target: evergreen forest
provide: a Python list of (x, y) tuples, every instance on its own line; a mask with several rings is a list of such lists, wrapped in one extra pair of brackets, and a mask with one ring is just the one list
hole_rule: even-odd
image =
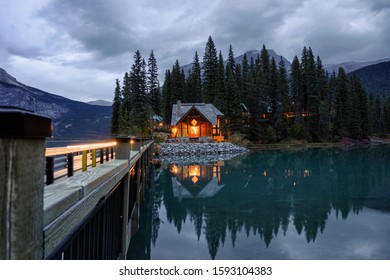
[(255, 143), (273, 143), (294, 140), (305, 140), (309, 142), (329, 142), (338, 141), (345, 137), (353, 139), (366, 139), (373, 135), (383, 136), (390, 132), (390, 99), (369, 95), (355, 75), (348, 76), (342, 67), (337, 73), (326, 73), (320, 56), (315, 56), (311, 47), (303, 47), (300, 57), (295, 56), (289, 70), (282, 60), (278, 61), (271, 57), (264, 45), (256, 59), (248, 59), (245, 54), (240, 64), (235, 62), (233, 48), (230, 44), (227, 60), (223, 58), (222, 52), (218, 51), (210, 35), (207, 41), (201, 63), (199, 54), (195, 52), (191, 69), (185, 74), (177, 59), (171, 69), (166, 70), (163, 87), (159, 86), (157, 62), (152, 50), (146, 63), (139, 51), (134, 54), (134, 60), (130, 71), (125, 73), (121, 83), (117, 78), (112, 109), (112, 126), (111, 130), (113, 135), (144, 135), (151, 132), (154, 124), (161, 121), (168, 127), (170, 123), (172, 105), (179, 100), (183, 103), (213, 103), (224, 115), (222, 130), (226, 139), (230, 139), (234, 134)]

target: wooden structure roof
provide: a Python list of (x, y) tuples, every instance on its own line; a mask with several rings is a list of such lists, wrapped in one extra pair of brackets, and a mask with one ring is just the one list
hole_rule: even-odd
[(213, 104), (205, 103), (183, 103), (177, 102), (179, 103), (173, 104), (172, 110), (171, 125), (174, 126), (178, 124), (187, 114), (193, 108), (194, 108), (208, 121), (213, 125), (217, 125), (217, 117), (219, 116), (223, 116), (223, 115)]

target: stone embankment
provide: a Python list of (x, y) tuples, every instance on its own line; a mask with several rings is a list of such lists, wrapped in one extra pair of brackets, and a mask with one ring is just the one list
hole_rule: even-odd
[(244, 153), (250, 150), (243, 147), (235, 145), (231, 143), (227, 142), (220, 143), (165, 143), (161, 144), (161, 148), (159, 152), (159, 156), (172, 156), (174, 155), (179, 156), (190, 155), (188, 156), (197, 155), (212, 155), (233, 154)]
[(158, 152), (158, 158), (164, 162), (170, 163), (174, 163), (189, 164), (194, 162), (201, 163), (207, 163), (219, 160), (226, 160), (231, 159), (237, 156), (245, 153), (249, 151), (249, 150), (243, 147), (232, 144), (233, 143), (224, 142), (222, 143), (162, 143)]

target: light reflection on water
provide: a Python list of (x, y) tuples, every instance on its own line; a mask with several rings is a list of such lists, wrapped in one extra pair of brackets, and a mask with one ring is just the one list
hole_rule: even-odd
[(315, 149), (304, 151), (269, 151), (247, 154), (224, 162), (218, 161), (213, 164), (194, 164), (181, 165), (177, 163), (164, 166), (153, 174), (157, 179), (147, 191), (141, 219), (141, 227), (132, 240), (129, 251), (129, 258), (142, 259), (320, 259), (390, 259), (390, 165), (390, 148), (373, 148), (348, 151), (336, 149)]

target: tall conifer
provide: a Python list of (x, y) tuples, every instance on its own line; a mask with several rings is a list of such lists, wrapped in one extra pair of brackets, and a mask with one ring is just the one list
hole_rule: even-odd
[(169, 125), (171, 120), (172, 100), (172, 79), (170, 70), (166, 70), (164, 82), (162, 90), (163, 100), (163, 114), (164, 124)]
[(130, 116), (131, 116), (131, 123), (135, 133), (141, 133), (146, 134), (148, 129), (150, 125), (150, 121), (151, 109), (147, 101), (146, 88), (146, 61), (142, 58), (141, 54), (138, 49), (134, 56), (134, 62), (131, 69), (130, 76), (131, 89), (133, 97), (132, 108)]
[(122, 98), (121, 94), (120, 83), (118, 79), (116, 79), (116, 84), (113, 102), (112, 105), (112, 110), (111, 129), (111, 134), (114, 135), (119, 135), (120, 129), (120, 124), (121, 110)]
[(158, 70), (157, 63), (153, 50), (152, 50), (149, 57), (148, 62), (148, 68), (147, 85), (149, 96), (150, 103), (153, 110), (153, 113), (160, 116), (161, 114), (161, 101), (159, 85), (158, 76)]
[(215, 81), (218, 64), (217, 50), (211, 36), (210, 35), (206, 44), (205, 51), (203, 59), (203, 87), (202, 92), (203, 96), (202, 98), (204, 103), (212, 103), (214, 100), (218, 90)]

